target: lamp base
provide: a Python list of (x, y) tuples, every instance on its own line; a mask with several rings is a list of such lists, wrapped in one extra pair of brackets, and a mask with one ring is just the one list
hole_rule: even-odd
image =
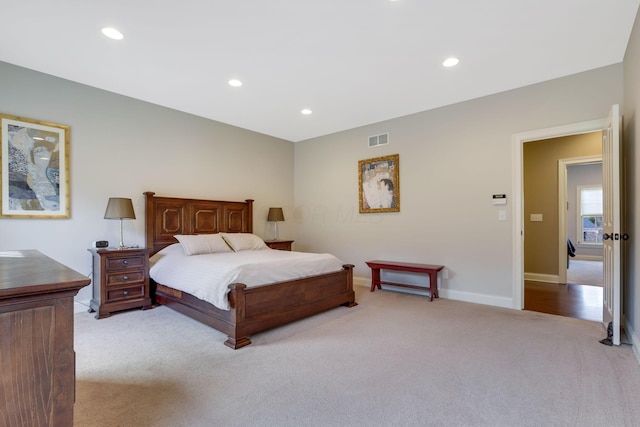
[(120, 218), (120, 241), (118, 249), (120, 249), (121, 250), (126, 248), (123, 242), (123, 220), (124, 219)]

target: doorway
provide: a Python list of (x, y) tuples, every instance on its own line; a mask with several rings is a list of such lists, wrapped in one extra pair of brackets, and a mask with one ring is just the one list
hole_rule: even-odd
[[(524, 309), (525, 285), (525, 268), (524, 264), (525, 242), (525, 214), (524, 210), (523, 153), (524, 149), (528, 144), (557, 138), (584, 134), (592, 132), (601, 132), (607, 123), (606, 119), (601, 119), (544, 129), (514, 134), (512, 138), (513, 148), (513, 180), (514, 184), (513, 227), (514, 244), (513, 249), (513, 309)], [(542, 276), (537, 277), (539, 281), (557, 286), (560, 254), (564, 252), (566, 257), (567, 241), (561, 242), (559, 238), (557, 225), (558, 217), (558, 197), (542, 196), (556, 205), (549, 210), (556, 212), (550, 217), (545, 217), (555, 222), (555, 227), (551, 227), (553, 231), (553, 237), (546, 239), (545, 246), (556, 245), (551, 251), (551, 257), (555, 258), (555, 264), (551, 269), (547, 268)], [(539, 217), (539, 212), (527, 212), (527, 221), (531, 219), (530, 213), (533, 213), (536, 221)], [(548, 175), (557, 176), (557, 164), (553, 164), (554, 169)], [(548, 252), (542, 249), (538, 253), (543, 254), (548, 263)], [(571, 155), (564, 155), (557, 158), (565, 158), (576, 157)], [(552, 192), (557, 192), (557, 182)], [(543, 213), (541, 224), (545, 221), (544, 211)]]
[[(557, 127), (519, 133), (512, 135), (512, 157), (514, 190), (513, 195), (513, 271), (513, 309), (524, 309), (524, 245), (525, 239), (524, 224), (523, 147), (529, 142), (569, 135), (576, 135), (591, 132), (602, 131), (603, 187), (604, 208), (603, 247), (603, 326), (611, 336), (610, 340), (613, 345), (620, 345), (621, 325), (622, 287), (621, 277), (623, 269), (622, 260), (624, 256), (622, 242), (627, 239), (627, 234), (623, 232), (621, 209), (621, 198), (623, 182), (621, 175), (621, 123), (620, 106), (612, 105), (606, 118)], [(558, 239), (558, 256), (567, 243)]]
[[(595, 321), (602, 321), (602, 275), (592, 283), (578, 282), (575, 277), (587, 279), (587, 269), (578, 267), (589, 267), (590, 262), (602, 259), (602, 229), (586, 229), (587, 240), (583, 234), (583, 226), (579, 221), (581, 194), (577, 194), (578, 189), (584, 188), (583, 194), (592, 195), (586, 189), (602, 188), (601, 146), (602, 132), (597, 131), (529, 141), (523, 146), (524, 258), (524, 309)], [(592, 244), (588, 241), (599, 239), (601, 244)], [(592, 237), (592, 231), (599, 233)]]

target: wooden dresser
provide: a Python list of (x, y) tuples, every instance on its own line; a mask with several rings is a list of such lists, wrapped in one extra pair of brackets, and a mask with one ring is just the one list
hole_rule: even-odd
[(73, 344), (74, 307), (73, 298), (81, 288), (89, 284), (90, 279), (34, 250), (0, 251), (0, 409), (0, 426), (34, 426), (73, 427), (73, 406), (75, 399), (75, 354)]

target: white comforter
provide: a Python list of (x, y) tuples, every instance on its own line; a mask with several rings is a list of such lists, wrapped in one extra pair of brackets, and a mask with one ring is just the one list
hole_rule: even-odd
[(186, 256), (180, 244), (173, 244), (153, 255), (150, 259), (150, 277), (158, 283), (186, 292), (206, 301), (223, 310), (230, 308), (227, 296), (229, 283), (240, 283), (250, 286), (279, 282), (341, 270), (343, 263), (333, 255), (284, 251), (269, 249)]

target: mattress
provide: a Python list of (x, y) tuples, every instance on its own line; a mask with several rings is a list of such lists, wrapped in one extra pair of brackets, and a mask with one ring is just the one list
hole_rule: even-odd
[(268, 248), (252, 250), (186, 256), (181, 244), (173, 244), (161, 250), (150, 258), (150, 277), (156, 282), (187, 293), (212, 304), (221, 310), (229, 310), (228, 285), (234, 283), (242, 283), (249, 287), (291, 280), (338, 271), (342, 269), (343, 263), (333, 255), (325, 253), (321, 254), (290, 251), (275, 250)]

